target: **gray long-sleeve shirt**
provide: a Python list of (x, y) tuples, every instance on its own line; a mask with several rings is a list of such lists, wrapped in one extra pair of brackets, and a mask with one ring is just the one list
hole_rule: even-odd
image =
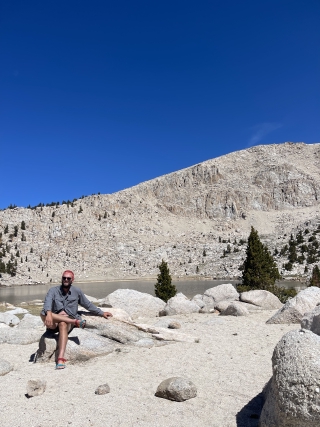
[(46, 315), (46, 311), (51, 311), (54, 313), (58, 313), (63, 310), (71, 317), (74, 318), (79, 319), (80, 315), (77, 313), (79, 304), (88, 310), (92, 313), (103, 317), (103, 311), (97, 307), (87, 299), (83, 292), (78, 288), (74, 286), (71, 286), (67, 294), (63, 293), (62, 286), (57, 286), (50, 289), (47, 294), (45, 298), (43, 309), (41, 314)]

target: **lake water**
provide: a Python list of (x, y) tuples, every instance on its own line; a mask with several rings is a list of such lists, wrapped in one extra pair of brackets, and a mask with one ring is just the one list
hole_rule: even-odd
[[(82, 289), (85, 294), (98, 298), (102, 298), (106, 296), (110, 293), (118, 289), (132, 289), (154, 295), (154, 288), (155, 280), (141, 281), (135, 281), (98, 282), (82, 283), (74, 283), (74, 285)], [(35, 299), (39, 299), (43, 300), (49, 288), (55, 285), (51, 284), (45, 285), (38, 285), (7, 287), (0, 287), (0, 302), (6, 301), (14, 305), (23, 301), (27, 302)], [(234, 284), (239, 283), (239, 280), (199, 280), (173, 281), (178, 291), (184, 293), (188, 298), (192, 298), (195, 294), (202, 294), (209, 288), (225, 283), (230, 283)], [(294, 287), (298, 290), (305, 287), (302, 283), (289, 281), (279, 281), (277, 285), (287, 287)]]

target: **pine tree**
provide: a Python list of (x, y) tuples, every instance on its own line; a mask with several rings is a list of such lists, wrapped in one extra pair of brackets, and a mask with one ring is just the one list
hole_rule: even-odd
[(166, 302), (172, 297), (176, 295), (177, 291), (176, 287), (172, 284), (172, 280), (169, 269), (167, 264), (163, 259), (159, 267), (160, 272), (157, 277), (157, 282), (155, 286), (155, 295), (159, 298)]
[(312, 273), (309, 284), (309, 286), (313, 286), (320, 287), (320, 271), (318, 266), (316, 264), (313, 268)]
[(254, 289), (265, 289), (274, 286), (276, 280), (281, 278), (278, 269), (274, 260), (267, 247), (261, 242), (257, 231), (251, 226), (251, 232), (248, 240), (248, 244), (246, 252), (246, 258), (243, 265), (243, 273), (242, 277), (244, 286), (248, 286)]

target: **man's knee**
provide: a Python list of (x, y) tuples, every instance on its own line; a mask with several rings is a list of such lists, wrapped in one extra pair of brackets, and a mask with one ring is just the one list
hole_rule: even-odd
[(59, 325), (59, 330), (63, 329), (67, 329), (67, 325), (68, 327), (67, 323), (62, 321), (63, 322), (59, 322), (58, 327)]

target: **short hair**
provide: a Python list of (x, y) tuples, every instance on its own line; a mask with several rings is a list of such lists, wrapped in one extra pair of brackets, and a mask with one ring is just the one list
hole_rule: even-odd
[(70, 273), (72, 276), (72, 280), (74, 280), (74, 274), (71, 270), (67, 270), (63, 272), (62, 276), (64, 276), (65, 273)]

